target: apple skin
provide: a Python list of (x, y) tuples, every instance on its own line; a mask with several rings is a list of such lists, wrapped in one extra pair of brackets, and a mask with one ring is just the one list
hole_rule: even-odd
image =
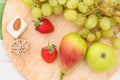
[(61, 41), (60, 46), (60, 52), (61, 66), (61, 71), (62, 73), (67, 74), (71, 72), (73, 67), (79, 62), (84, 59), (85, 54), (87, 49), (87, 45), (84, 39), (81, 38), (77, 33), (73, 32), (66, 34)]
[(86, 57), (85, 58), (88, 65), (89, 66), (94, 70), (98, 72), (101, 72), (110, 70), (116, 63), (116, 54), (113, 48), (106, 44), (102, 43), (98, 43), (100, 42), (96, 43), (90, 46), (88, 49), (87, 54), (86, 52)]

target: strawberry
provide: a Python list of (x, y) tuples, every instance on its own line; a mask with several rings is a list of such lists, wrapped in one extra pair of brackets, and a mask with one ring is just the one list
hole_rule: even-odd
[(54, 44), (50, 46), (48, 43), (48, 46), (44, 48), (42, 48), (41, 53), (41, 55), (44, 61), (48, 62), (46, 63), (51, 63), (55, 60), (57, 55), (57, 51)]
[(50, 33), (54, 31), (54, 27), (52, 23), (47, 19), (42, 17), (43, 18), (38, 18), (39, 21), (37, 22), (34, 21), (35, 23), (36, 30), (40, 32), (41, 33)]

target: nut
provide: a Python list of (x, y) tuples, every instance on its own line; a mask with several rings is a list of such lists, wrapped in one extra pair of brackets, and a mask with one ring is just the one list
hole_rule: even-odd
[(27, 40), (17, 39), (13, 39), (10, 43), (10, 47), (9, 52), (19, 54), (23, 54), (23, 56), (26, 52), (27, 54), (27, 51), (29, 44)]
[(13, 26), (13, 28), (16, 32), (17, 31), (19, 30), (21, 26), (21, 22), (20, 18), (17, 18)]

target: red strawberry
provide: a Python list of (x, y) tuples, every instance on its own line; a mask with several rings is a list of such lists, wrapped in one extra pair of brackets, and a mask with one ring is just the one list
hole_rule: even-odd
[(50, 33), (54, 31), (54, 29), (53, 25), (48, 19), (44, 18), (39, 18), (39, 20), (38, 18), (39, 22), (35, 22), (34, 20), (35, 24), (36, 30), (40, 32), (41, 33)]
[(51, 63), (56, 59), (57, 53), (57, 51), (54, 44), (50, 46), (49, 47), (49, 43), (48, 46), (44, 48), (42, 48), (41, 53), (41, 55), (45, 62), (46, 61), (47, 63)]

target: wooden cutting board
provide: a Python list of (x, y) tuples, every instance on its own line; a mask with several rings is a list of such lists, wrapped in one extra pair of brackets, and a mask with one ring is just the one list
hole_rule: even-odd
[[(27, 27), (24, 32), (23, 32), (19, 38), (28, 40), (30, 44), (28, 52), (26, 55), (18, 55), (10, 53), (8, 53), (12, 61), (21, 74), (22, 74), (29, 80), (59, 80), (60, 62), (59, 51), (58, 54), (57, 59), (52, 64), (48, 64), (42, 60), (40, 53), (41, 49), (41, 48), (47, 45), (50, 38), (52, 44), (53, 42), (57, 47), (58, 52), (59, 50), (59, 46), (61, 39), (66, 33), (73, 32), (77, 31), (79, 27), (75, 26), (72, 22), (66, 21), (63, 17), (63, 15), (53, 15), (47, 18), (54, 24), (55, 30), (53, 33), (47, 34), (41, 34), (34, 29), (34, 23), (32, 22), (33, 18), (32, 16), (29, 8), (20, 1), (22, 0), (7, 0), (7, 1), (3, 16), (2, 30), (4, 43), (7, 51), (9, 50), (9, 45), (10, 41), (14, 38), (7, 32), (6, 28), (9, 23), (13, 18), (17, 16), (21, 16), (26, 22), (27, 23)], [(118, 58), (117, 59), (117, 63), (115, 67), (111, 70), (107, 72), (99, 73), (92, 70), (88, 66), (85, 61), (86, 60), (81, 61), (73, 71), (69, 74), (65, 76), (64, 75), (64, 80), (109, 80), (110, 77), (117, 71), (120, 66), (120, 60), (119, 55), (120, 57), (120, 51), (115, 50)], [(109, 40), (101, 40), (104, 42), (109, 44)]]

